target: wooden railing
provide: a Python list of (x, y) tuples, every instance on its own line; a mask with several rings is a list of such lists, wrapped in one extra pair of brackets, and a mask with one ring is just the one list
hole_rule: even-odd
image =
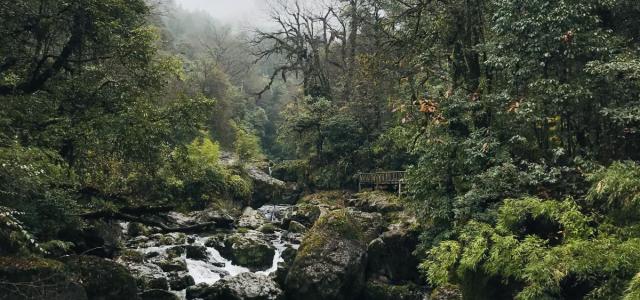
[(363, 185), (373, 185), (376, 187), (380, 185), (398, 185), (398, 192), (400, 195), (402, 188), (402, 184), (404, 183), (405, 171), (385, 171), (387, 172), (364, 173), (358, 173), (358, 187), (360, 191)]

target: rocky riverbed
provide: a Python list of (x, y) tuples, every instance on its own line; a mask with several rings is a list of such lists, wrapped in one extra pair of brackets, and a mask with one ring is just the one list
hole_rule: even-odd
[[(156, 298), (161, 294), (182, 299), (414, 299), (425, 299), (426, 292), (417, 273), (417, 260), (411, 255), (417, 243), (415, 218), (404, 211), (401, 201), (391, 194), (376, 192), (352, 195), (341, 190), (310, 195), (302, 199), (295, 205), (266, 205), (256, 209), (247, 206), (234, 221), (234, 227), (193, 234), (173, 233), (165, 234), (153, 233), (154, 229), (134, 223), (121, 223), (126, 247), (115, 260), (131, 271), (143, 296), (149, 293)], [(172, 212), (163, 217), (180, 226), (222, 217), (220, 212), (206, 210), (187, 214)]]

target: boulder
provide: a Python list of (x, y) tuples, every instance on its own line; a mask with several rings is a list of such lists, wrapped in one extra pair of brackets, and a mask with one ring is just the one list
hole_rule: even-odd
[(418, 282), (420, 279), (418, 271), (418, 260), (413, 254), (419, 242), (419, 232), (405, 228), (400, 229), (393, 229), (385, 232), (378, 238), (369, 243), (367, 253), (368, 251), (367, 278), (385, 278), (393, 282), (409, 281)]
[(138, 291), (135, 278), (131, 275), (129, 271), (121, 265), (113, 261), (93, 256), (70, 256), (62, 259), (62, 262), (66, 264), (66, 269), (75, 274), (79, 279), (86, 292), (89, 299), (96, 300), (107, 300), (134, 299), (137, 297)]
[(292, 220), (289, 224), (288, 229), (288, 231), (295, 233), (304, 233), (307, 229), (305, 226), (300, 223), (296, 221)]
[(359, 296), (365, 285), (366, 253), (366, 246), (375, 230), (379, 230), (376, 224), (381, 223), (379, 215), (356, 212), (346, 209), (341, 209), (328, 212), (322, 216), (308, 232), (304, 239), (296, 257), (285, 280), (285, 288), (288, 296), (294, 299), (316, 300), (325, 299), (334, 299), (338, 300), (355, 299)]
[(263, 214), (256, 210), (250, 207), (246, 207), (243, 212), (237, 223), (238, 227), (242, 228), (257, 229), (264, 225), (269, 222), (268, 221)]
[(228, 236), (224, 241), (224, 247), (218, 249), (222, 256), (230, 260), (236, 265), (246, 267), (253, 271), (265, 270), (271, 267), (275, 253), (275, 248), (269, 243), (268, 243), (265, 235), (257, 231), (248, 231), (246, 234), (238, 233)]
[(143, 236), (148, 235), (150, 231), (149, 231), (148, 227), (140, 223), (132, 222), (127, 224), (127, 234), (133, 237)]
[(168, 260), (164, 260), (157, 263), (158, 266), (165, 272), (187, 271), (187, 267), (186, 262), (182, 259), (178, 258), (176, 259)]
[(59, 233), (60, 239), (71, 242), (75, 245), (74, 250), (78, 253), (82, 253), (88, 255), (93, 255), (108, 258), (112, 258), (117, 254), (121, 247), (122, 228), (117, 222), (93, 221), (85, 227), (81, 229), (75, 228), (68, 228), (63, 230)]
[(306, 227), (311, 227), (321, 215), (321, 209), (317, 205), (309, 204), (297, 204), (293, 209), (283, 220), (283, 224), (287, 226), (290, 222), (295, 221), (301, 224)]
[(191, 286), (195, 285), (195, 281), (194, 278), (187, 273), (185, 272), (173, 272), (168, 274), (169, 285), (171, 289), (172, 290), (176, 291), (180, 291), (186, 289)]
[(346, 204), (359, 210), (367, 212), (372, 212), (387, 213), (401, 211), (404, 209), (400, 199), (397, 195), (381, 191), (372, 191), (370, 192), (364, 192), (356, 194), (354, 198), (348, 199)]
[(166, 253), (169, 258), (178, 258), (182, 256), (186, 251), (186, 247), (184, 246), (175, 246), (166, 250)]
[(257, 208), (267, 203), (274, 202), (278, 202), (286, 188), (285, 182), (276, 179), (257, 167), (253, 166), (247, 166), (245, 170), (247, 174), (251, 179), (253, 184), (253, 194), (251, 198), (251, 207)]
[(175, 294), (165, 290), (147, 290), (139, 295), (139, 299), (142, 300), (180, 300), (180, 298)]
[(186, 298), (187, 300), (198, 299), (204, 299), (205, 296), (207, 292), (207, 290), (210, 286), (208, 284), (204, 283), (200, 283), (200, 284), (189, 287), (186, 291)]
[(164, 290), (169, 290), (168, 280), (163, 271), (160, 267), (154, 264), (148, 263), (139, 264), (123, 262), (132, 275), (136, 279), (136, 283), (139, 290), (159, 289)]
[(199, 290), (196, 294), (192, 291), (187, 298), (191, 299), (197, 294), (198, 298), (206, 300), (217, 300), (221, 299), (228, 300), (280, 300), (284, 298), (283, 291), (278, 287), (277, 283), (267, 276), (253, 273), (243, 273), (233, 277), (224, 278), (204, 290)]
[[(24, 299), (45, 300), (88, 300), (86, 291), (77, 277), (67, 271), (63, 263), (57, 261), (33, 257), (28, 258), (8, 257), (0, 257), (0, 296), (0, 300)], [(19, 284), (26, 282), (34, 283), (29, 285)]]
[(426, 290), (412, 283), (401, 285), (393, 285), (370, 280), (367, 285), (362, 298), (369, 300), (421, 300), (425, 299)]
[(207, 248), (203, 246), (189, 245), (187, 246), (186, 247), (186, 257), (190, 259), (196, 260), (200, 260), (204, 261), (208, 260), (209, 255), (207, 251)]

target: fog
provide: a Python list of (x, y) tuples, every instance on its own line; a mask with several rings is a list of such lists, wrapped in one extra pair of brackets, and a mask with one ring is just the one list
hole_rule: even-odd
[(176, 2), (184, 8), (193, 11), (204, 11), (208, 13), (215, 19), (222, 22), (241, 27), (262, 27), (269, 23), (269, 6), (266, 0), (176, 0)]

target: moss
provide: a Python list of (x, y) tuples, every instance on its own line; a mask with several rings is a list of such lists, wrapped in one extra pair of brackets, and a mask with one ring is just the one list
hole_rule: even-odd
[(263, 225), (257, 230), (259, 231), (266, 234), (271, 234), (277, 231), (277, 227), (273, 224), (272, 223), (268, 223)]
[(301, 247), (299, 250), (299, 256), (304, 256), (310, 253), (310, 250), (320, 248), (327, 243), (327, 241), (333, 238), (337, 238), (362, 241), (363, 235), (361, 228), (350, 218), (348, 209), (341, 209), (332, 211), (320, 217), (305, 237)]
[(299, 203), (303, 204), (324, 205), (336, 207), (345, 207), (346, 200), (350, 194), (348, 191), (338, 190), (331, 191), (325, 191), (305, 196), (301, 199), (300, 199)]
[(120, 258), (121, 260), (131, 262), (142, 263), (144, 260), (144, 255), (140, 252), (134, 250), (128, 249), (121, 251)]
[(365, 298), (371, 300), (422, 300), (424, 296), (424, 293), (420, 287), (412, 283), (409, 283), (401, 285), (394, 285), (373, 281), (367, 282), (367, 287), (365, 291)]
[(26, 257), (22, 258), (14, 257), (0, 257), (0, 299), (87, 299), (86, 293), (80, 284), (80, 280), (73, 274), (67, 271), (64, 264), (58, 261), (34, 257)]

